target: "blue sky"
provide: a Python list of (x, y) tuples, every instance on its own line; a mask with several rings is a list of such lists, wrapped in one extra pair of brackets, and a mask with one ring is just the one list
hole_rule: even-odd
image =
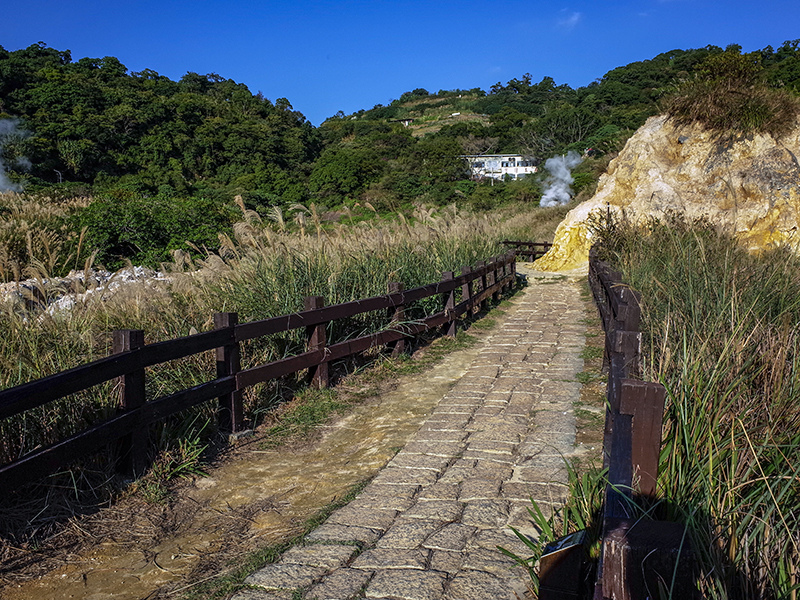
[(390, 102), (404, 92), (421, 87), (433, 92), (443, 89), (489, 87), (530, 72), (535, 82), (546, 76), (575, 87), (588, 84), (616, 66), (650, 58), (664, 51), (737, 43), (747, 52), (800, 37), (800, 0), (715, 0), (523, 1), (312, 0), (300, 1), (139, 0), (135, 1), (5, 0), (0, 10), (1, 29), (0, 44), (7, 50), (16, 50), (41, 41), (58, 50), (71, 50), (73, 58), (115, 56), (132, 72), (149, 68), (176, 80), (188, 71), (218, 74), (244, 84), (272, 100), (284, 96), (316, 126), (341, 109), (346, 113)]

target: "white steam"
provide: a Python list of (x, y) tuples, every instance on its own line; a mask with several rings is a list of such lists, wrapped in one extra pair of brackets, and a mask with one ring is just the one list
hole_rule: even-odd
[(30, 135), (28, 132), (18, 127), (19, 121), (16, 119), (0, 119), (0, 192), (17, 192), (21, 191), (21, 187), (9, 179), (6, 172), (6, 163), (4, 160), (5, 151), (10, 145), (11, 149), (11, 155), (8, 159), (15, 167), (27, 170), (31, 167), (31, 163), (26, 157), (17, 155), (13, 146)]
[(556, 156), (549, 159), (545, 162), (545, 168), (550, 174), (544, 182), (546, 186), (545, 190), (540, 201), (540, 206), (547, 207), (567, 204), (570, 200), (572, 196), (571, 184), (574, 182), (570, 170), (582, 162), (581, 156), (576, 152), (572, 150), (564, 156)]

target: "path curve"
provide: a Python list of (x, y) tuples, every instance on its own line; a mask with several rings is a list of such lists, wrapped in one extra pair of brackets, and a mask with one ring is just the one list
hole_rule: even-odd
[(564, 460), (575, 452), (575, 417), (572, 405), (580, 399), (580, 386), (575, 377), (584, 368), (580, 352), (585, 344), (585, 312), (578, 282), (563, 275), (538, 273), (521, 266), (519, 271), (529, 277), (529, 286), (511, 300), (512, 308), (456, 384), (443, 397), (408, 443), (358, 496), (305, 538), (305, 544), (289, 550), (280, 560), (252, 574), (246, 581), (251, 587), (237, 593), (232, 600), (291, 599), (295, 590), (304, 589), (306, 599), (341, 600), (360, 598), (403, 600), (475, 600), (524, 598), (526, 574), (496, 550), (498, 545), (523, 555), (526, 547), (511, 533), (512, 526), (529, 536), (536, 536), (527, 511), (532, 497), (543, 507), (561, 505), (567, 492)]

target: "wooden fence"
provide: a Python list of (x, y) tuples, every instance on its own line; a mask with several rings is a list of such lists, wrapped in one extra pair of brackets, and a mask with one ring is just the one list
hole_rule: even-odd
[(516, 252), (517, 256), (523, 257), (527, 260), (532, 261), (537, 259), (544, 255), (553, 245), (551, 242), (536, 242), (518, 241), (504, 240), (502, 243), (513, 248)]
[(640, 296), (623, 283), (620, 273), (612, 269), (592, 252), (589, 265), (589, 283), (601, 316), (605, 333), (604, 365), (608, 372), (607, 407), (604, 436), (604, 467), (608, 468), (608, 481), (602, 518), (602, 542), (600, 563), (594, 589), (594, 599), (634, 600), (657, 597), (663, 589), (674, 598), (691, 598), (695, 596), (692, 558), (684, 526), (677, 523), (650, 520), (642, 517), (643, 509), (655, 501), (664, 406), (666, 391), (662, 385), (639, 380), (641, 365)]
[[(114, 332), (113, 354), (105, 358), (0, 392), (0, 419), (12, 417), (104, 382), (117, 379), (120, 396), (119, 408), (115, 416), (50, 446), (37, 449), (10, 463), (0, 466), (0, 489), (8, 491), (41, 479), (118, 440), (121, 445), (120, 460), (125, 471), (140, 475), (146, 467), (148, 425), (205, 402), (218, 400), (221, 429), (236, 432), (243, 427), (242, 391), (250, 386), (308, 369), (315, 385), (327, 387), (329, 363), (384, 345), (393, 345), (395, 352), (401, 351), (406, 338), (442, 326), (449, 335), (455, 335), (457, 318), (494, 299), (514, 284), (516, 273), (514, 250), (503, 255), (462, 269), (462, 273), (444, 272), (440, 282), (408, 290), (400, 283), (389, 283), (389, 294), (326, 307), (321, 297), (307, 297), (304, 311), (259, 321), (239, 323), (235, 313), (216, 313), (213, 331), (145, 345), (143, 331), (125, 330)], [(214, 380), (162, 397), (146, 400), (146, 367), (210, 351), (215, 352), (217, 369)], [(305, 327), (308, 341), (306, 352), (241, 371), (240, 343), (246, 340)], [(386, 330), (328, 345), (326, 339), (326, 327), (329, 322), (373, 311), (392, 312), (392, 321)], [(437, 295), (443, 295), (445, 310), (413, 322), (407, 322), (404, 309), (413, 302)], [(456, 291), (460, 291), (460, 301), (456, 302)]]

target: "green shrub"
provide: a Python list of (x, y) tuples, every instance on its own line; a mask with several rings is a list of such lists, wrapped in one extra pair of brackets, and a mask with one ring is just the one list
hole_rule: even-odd
[(231, 225), (240, 212), (235, 206), (201, 197), (177, 198), (170, 193), (149, 198), (119, 193), (110, 198), (96, 200), (77, 214), (74, 220), (76, 229), (87, 228), (86, 245), (98, 249), (97, 260), (108, 268), (114, 269), (124, 265), (126, 258), (136, 264), (154, 266), (170, 259), (170, 252), (176, 249), (189, 250), (193, 247), (215, 249), (219, 246), (218, 233), (231, 232)]
[(668, 101), (666, 107), (668, 115), (680, 125), (697, 124), (725, 135), (758, 133), (769, 134), (777, 138), (791, 130), (800, 111), (800, 101), (788, 91), (769, 87), (762, 76), (761, 53), (740, 54), (738, 48), (730, 48), (724, 52), (712, 55), (704, 62), (694, 78), (684, 83)]

